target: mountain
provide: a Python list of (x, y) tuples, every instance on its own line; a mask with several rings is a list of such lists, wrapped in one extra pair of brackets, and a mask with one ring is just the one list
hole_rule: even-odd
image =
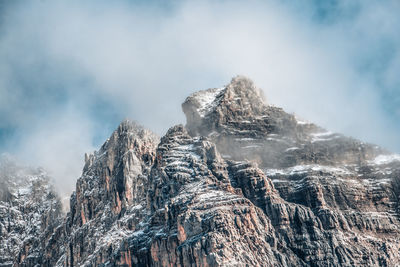
[(51, 253), (52, 248), (55, 243), (53, 236), (54, 231), (62, 222), (62, 214), (61, 203), (54, 189), (51, 184), (50, 179), (46, 172), (42, 169), (38, 169), (21, 166), (15, 163), (15, 160), (7, 156), (0, 157), (0, 266), (47, 266), (50, 264), (45, 259), (45, 250), (51, 256), (58, 256)]
[[(44, 266), (393, 266), (400, 265), (400, 223), (399, 219), (400, 171), (400, 157), (377, 146), (325, 130), (317, 125), (300, 120), (282, 109), (267, 104), (262, 92), (247, 77), (237, 76), (226, 86), (197, 92), (188, 97), (182, 105), (188, 124), (172, 126), (162, 138), (133, 122), (124, 121), (98, 151), (85, 157), (85, 166), (70, 200), (70, 210), (65, 216), (59, 215), (59, 202), (47, 185), (40, 190), (43, 197), (33, 199), (31, 193), (19, 194), (14, 192), (27, 192), (27, 183), (2, 186), (1, 197), (2, 217), (0, 251), (6, 251), (8, 256), (1, 258), (0, 266)], [(21, 174), (23, 181), (41, 180), (41, 175)], [(11, 226), (23, 221), (29, 221), (28, 225), (13, 231)], [(15, 209), (21, 217), (9, 216), (4, 207)], [(6, 172), (7, 182), (16, 178), (14, 172)], [(23, 207), (28, 202), (36, 207), (33, 211)], [(27, 235), (34, 241), (25, 242)], [(28, 220), (31, 215), (37, 220)]]

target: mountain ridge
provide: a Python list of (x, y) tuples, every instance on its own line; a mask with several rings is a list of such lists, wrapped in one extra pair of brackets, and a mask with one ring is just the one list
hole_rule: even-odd
[[(268, 105), (262, 92), (251, 80), (243, 76), (237, 76), (225, 87), (195, 92), (184, 101), (182, 108), (187, 118), (187, 124), (172, 126), (162, 138), (130, 121), (123, 121), (98, 151), (85, 156), (85, 166), (70, 200), (70, 212), (65, 216), (56, 216), (57, 225), (50, 228), (51, 240), (40, 246), (43, 252), (41, 264), (45, 266), (393, 266), (400, 263), (400, 223), (399, 219), (400, 195), (400, 157), (376, 146), (334, 133), (329, 132), (314, 124), (302, 121), (280, 108)], [(14, 266), (34, 266), (40, 261), (28, 261), (34, 251), (21, 248)]]

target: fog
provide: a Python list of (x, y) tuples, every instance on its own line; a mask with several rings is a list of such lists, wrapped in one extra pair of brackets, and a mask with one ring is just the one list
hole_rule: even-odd
[(396, 1), (342, 1), (189, 1), (172, 1), (167, 4), (160, 1), (32, 1), (2, 2), (0, 10), (0, 146), (3, 152), (9, 152), (29, 164), (44, 166), (56, 180), (59, 190), (64, 193), (72, 191), (83, 166), (83, 154), (98, 149), (123, 118), (131, 118), (161, 135), (174, 124), (186, 122), (180, 107), (186, 96), (195, 91), (227, 84), (234, 75), (241, 74), (248, 76), (264, 91), (268, 102), (329, 129), (380, 145), (393, 151), (400, 152), (400, 141), (398, 133), (400, 126), (400, 50), (399, 19), (400, 4)]

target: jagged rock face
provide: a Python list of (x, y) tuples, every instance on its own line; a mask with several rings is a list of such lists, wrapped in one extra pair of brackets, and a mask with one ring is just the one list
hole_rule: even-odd
[(70, 204), (71, 210), (67, 217), (64, 251), (61, 252), (61, 257), (56, 264), (67, 266), (80, 266), (86, 264), (104, 264), (119, 248), (118, 242), (136, 230), (136, 226), (145, 214), (146, 201), (149, 171), (155, 159), (155, 152), (158, 141), (158, 137), (150, 131), (130, 121), (124, 121), (105, 143), (98, 152), (85, 156), (85, 164), (82, 176), (77, 180), (76, 192), (72, 195)]
[[(279, 248), (285, 248), (276, 237), (270, 220), (259, 207), (255, 206), (248, 198), (244, 197), (240, 187), (234, 188), (231, 184), (231, 179), (239, 179), (249, 173), (263, 173), (246, 165), (241, 168), (229, 168), (216, 149), (215, 145), (201, 137), (191, 138), (183, 126), (177, 126), (170, 129), (162, 139), (157, 151), (157, 160), (152, 171), (148, 203), (152, 214), (149, 219), (147, 227), (142, 230), (140, 236), (130, 241), (135, 245), (131, 248), (134, 256), (133, 263), (137, 265), (150, 266), (207, 266), (242, 265), (299, 266), (300, 262), (292, 253)], [(251, 178), (241, 180), (244, 188), (251, 187)], [(273, 191), (273, 185), (265, 179), (263, 183), (270, 185), (267, 189), (263, 188), (264, 193)]]
[(40, 169), (35, 169), (17, 165), (12, 159), (4, 157), (0, 159), (0, 266), (40, 266), (48, 264), (47, 254), (43, 253), (47, 250), (50, 252), (54, 242), (52, 234), (57, 226), (61, 223), (62, 217), (62, 210), (60, 201), (50, 183), (49, 178), (44, 170)]
[(158, 142), (158, 137), (151, 132), (129, 121), (124, 121), (101, 148), (98, 152), (90, 155), (85, 155), (85, 164), (82, 177), (78, 179), (76, 190), (76, 194), (71, 203), (72, 223), (82, 225), (93, 218), (100, 215), (104, 212), (105, 205), (110, 207), (113, 216), (117, 216), (125, 209), (130, 206), (141, 204), (146, 196), (147, 180), (147, 176), (155, 157), (155, 149)]
[[(288, 222), (294, 230), (301, 224), (291, 217), (296, 209), (308, 208), (301, 220), (308, 220), (311, 227), (315, 229), (308, 233), (309, 237), (304, 237), (304, 231), (300, 231), (301, 238), (296, 231), (283, 233), (288, 245), (305, 263), (316, 266), (323, 266), (328, 263), (335, 265), (361, 266), (372, 265), (392, 266), (399, 262), (399, 212), (398, 187), (400, 176), (400, 157), (389, 153), (378, 147), (327, 131), (313, 124), (302, 121), (278, 108), (265, 105), (261, 100), (255, 101), (254, 96), (260, 95), (252, 83), (246, 77), (235, 77), (231, 83), (218, 91), (213, 100), (206, 97), (216, 89), (198, 92), (187, 98), (182, 107), (187, 117), (187, 126), (190, 133), (195, 136), (200, 134), (207, 136), (215, 143), (225, 159), (256, 161), (266, 175), (271, 179), (281, 198), (292, 205), (284, 205), (281, 212), (289, 215)], [(235, 95), (238, 90), (244, 91), (239, 95), (248, 98), (237, 101)], [(258, 110), (246, 103), (258, 103)], [(275, 213), (267, 206), (266, 215)], [(199, 106), (203, 99), (208, 99), (207, 104)], [(252, 192), (256, 187), (252, 186), (244, 192)], [(229, 112), (243, 109), (250, 112)], [(331, 240), (340, 236), (341, 241)], [(258, 193), (248, 193), (249, 197)]]
[[(187, 98), (182, 106), (187, 118), (187, 126), (192, 135), (206, 135), (213, 131), (234, 130), (240, 129), (230, 124), (235, 122), (244, 123), (247, 118), (251, 116), (260, 116), (263, 114), (265, 103), (264, 97), (261, 90), (255, 87), (252, 81), (243, 77), (238, 76), (232, 80), (230, 84), (223, 88), (213, 89), (198, 92)], [(242, 128), (251, 132), (253, 127), (257, 127), (260, 125), (252, 124), (249, 129)], [(242, 88), (247, 88), (250, 90), (242, 90)], [(247, 134), (243, 132), (244, 136)]]
[[(9, 255), (17, 255), (17, 266), (131, 266), (393, 266), (400, 265), (400, 223), (399, 219), (400, 171), (400, 156), (389, 153), (378, 147), (338, 134), (329, 132), (313, 124), (301, 121), (279, 108), (267, 105), (261, 92), (248, 78), (237, 76), (226, 87), (198, 92), (189, 97), (182, 106), (187, 118), (187, 126), (175, 125), (160, 140), (149, 131), (129, 121), (123, 122), (97, 153), (85, 156), (85, 167), (70, 202), (71, 209), (64, 220), (34, 234), (45, 240), (39, 244), (43, 261), (17, 242)], [(1, 186), (0, 198), (9, 204), (15, 193)], [(4, 242), (0, 248), (9, 253)], [(10, 262), (8, 255), (3, 262)], [(30, 214), (23, 211), (17, 214)]]
[(383, 152), (380, 148), (337, 134), (329, 132), (311, 123), (297, 120), (294, 115), (288, 114), (280, 108), (266, 105), (260, 90), (254, 86), (252, 81), (242, 76), (234, 77), (230, 84), (220, 89), (210, 89), (198, 92), (188, 97), (182, 105), (183, 110), (187, 118), (187, 129), (193, 135), (201, 135), (210, 137), (217, 145), (221, 153), (236, 160), (250, 159), (258, 162), (264, 168), (272, 168), (289, 167), (301, 164), (320, 164), (333, 165), (347, 163), (353, 163), (357, 164), (361, 161), (373, 158)]

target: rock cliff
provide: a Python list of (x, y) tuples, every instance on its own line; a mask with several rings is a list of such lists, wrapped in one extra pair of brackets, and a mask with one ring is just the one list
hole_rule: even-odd
[[(324, 130), (316, 125), (299, 119), (281, 109), (267, 104), (262, 92), (247, 77), (237, 76), (226, 86), (197, 92), (188, 97), (182, 105), (188, 124), (171, 127), (162, 138), (130, 121), (124, 121), (98, 151), (85, 156), (85, 166), (70, 201), (70, 211), (63, 217), (52, 208), (59, 205), (55, 196), (47, 197), (41, 212), (41, 223), (34, 219), (29, 227), (40, 226), (36, 232), (24, 227), (13, 230), (11, 226), (27, 219), (30, 211), (11, 201), (16, 191), (23, 189), (21, 185), (1, 186), (1, 211), (4, 215), (8, 206), (17, 207), (20, 218), (11, 223), (1, 220), (0, 231), (8, 236), (0, 241), (2, 254), (0, 266), (92, 266), (395, 266), (400, 264), (400, 201), (400, 155), (392, 154), (377, 146)], [(24, 241), (28, 231), (37, 241)], [(18, 200), (25, 202), (30, 193)], [(47, 187), (40, 192), (50, 192)]]

